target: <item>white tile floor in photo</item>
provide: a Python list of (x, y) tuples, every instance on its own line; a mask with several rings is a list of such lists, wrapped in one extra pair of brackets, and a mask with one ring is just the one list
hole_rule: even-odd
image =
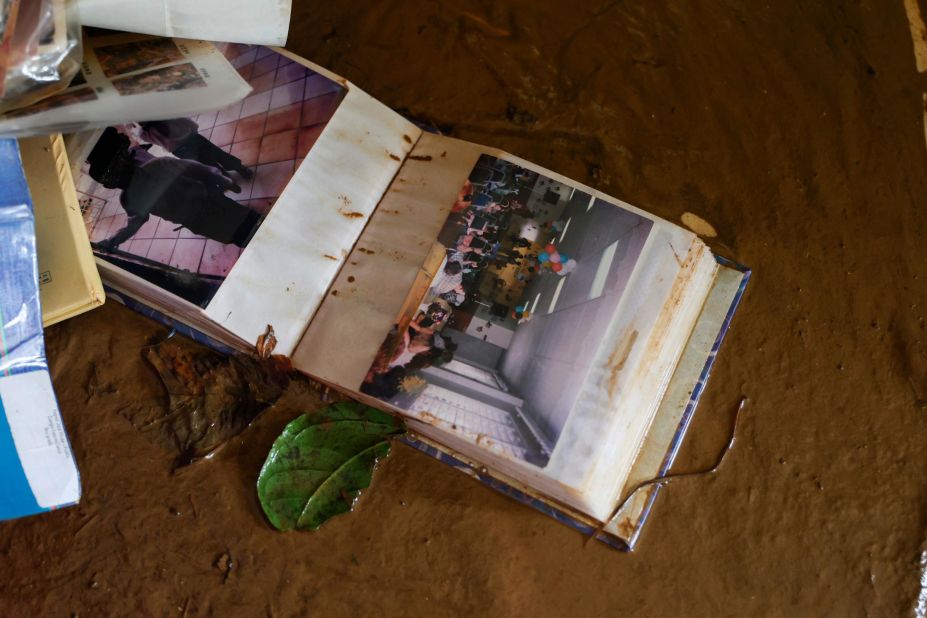
[(467, 435), (473, 439), (489, 439), (502, 451), (511, 457), (522, 459), (529, 459), (530, 445), (510, 412), (475, 400), (436, 385), (428, 385), (410, 408), (412, 412), (422, 413), (426, 412), (451, 425), (453, 429)]

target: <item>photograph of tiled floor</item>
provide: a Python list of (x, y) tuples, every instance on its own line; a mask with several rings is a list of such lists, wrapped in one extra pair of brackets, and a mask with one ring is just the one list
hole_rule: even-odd
[(540, 448), (525, 430), (519, 426), (511, 412), (489, 405), (439, 386), (429, 384), (411, 407), (411, 412), (426, 413), (451, 425), (452, 429), (461, 433), (476, 441), (494, 445), (496, 449), (514, 458), (529, 460), (533, 458)]
[[(263, 214), (267, 214), (319, 136), (341, 101), (343, 90), (340, 85), (266, 48), (241, 45), (225, 45), (222, 50), (241, 75), (252, 85), (253, 91), (246, 99), (219, 111), (201, 114), (193, 118), (199, 125), (199, 132), (219, 147), (237, 157), (255, 173), (251, 180), (245, 180), (233, 173), (233, 178), (243, 188), (241, 193), (227, 195)], [(119, 247), (121, 251), (175, 268), (210, 276), (226, 277), (242, 251), (237, 246), (223, 244), (194, 234), (171, 222), (152, 216), (134, 237)], [(86, 162), (76, 183), (84, 217), (92, 242), (101, 242), (125, 226), (127, 217), (119, 203), (119, 191), (104, 188), (89, 177)], [(157, 156), (173, 156), (154, 145), (150, 152)]]

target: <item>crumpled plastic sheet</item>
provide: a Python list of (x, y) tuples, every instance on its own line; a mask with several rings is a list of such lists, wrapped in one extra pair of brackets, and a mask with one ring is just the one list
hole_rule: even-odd
[(0, 376), (39, 370), (47, 370), (38, 284), (36, 246), (33, 211), (28, 199), (28, 188), (19, 166), (14, 163), (19, 161), (17, 143), (13, 140), (1, 140), (0, 145)]
[(81, 34), (75, 0), (0, 0), (0, 114), (27, 106), (66, 89), (78, 74), (82, 57)]

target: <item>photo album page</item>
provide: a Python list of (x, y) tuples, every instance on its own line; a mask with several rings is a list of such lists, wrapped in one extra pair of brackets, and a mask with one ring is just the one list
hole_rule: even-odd
[[(238, 350), (249, 350), (270, 324), (275, 329), (278, 354), (290, 354), (367, 221), (420, 132), (415, 126), (340, 78), (285, 51), (259, 46), (220, 44), (216, 50), (251, 90), (248, 96), (229, 105), (186, 116), (146, 122), (128, 122), (71, 137), (70, 153), (79, 153), (74, 176), (86, 227), (106, 283)], [(158, 39), (159, 49), (170, 48), (172, 39)]]
[[(709, 250), (690, 232), (505, 153), (444, 137), (424, 133), (372, 217), (293, 356), (295, 368), (404, 414), (417, 431), (490, 466), (593, 516), (604, 517), (612, 507), (698, 315), (717, 268)], [(317, 355), (319, 349), (339, 349), (338, 355)]]

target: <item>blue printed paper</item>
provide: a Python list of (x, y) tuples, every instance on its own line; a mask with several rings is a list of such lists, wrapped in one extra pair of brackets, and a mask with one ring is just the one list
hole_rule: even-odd
[(45, 354), (37, 271), (37, 259), (33, 211), (16, 141), (0, 139), (0, 519), (9, 519), (38, 513), (76, 503), (80, 496), (79, 476), (64, 429), (51, 381)]

